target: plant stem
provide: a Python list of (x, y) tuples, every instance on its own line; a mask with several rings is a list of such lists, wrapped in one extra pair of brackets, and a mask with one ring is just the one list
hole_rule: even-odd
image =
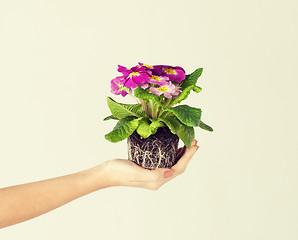
[(172, 100), (172, 98), (168, 98), (165, 102), (164, 106), (163, 107), (163, 108), (167, 108)]
[(140, 99), (142, 106), (142, 111), (146, 113), (145, 114), (149, 117), (150, 117), (150, 114), (148, 110), (148, 106), (145, 100), (141, 99)]
[(158, 105), (157, 118), (159, 118), (159, 117), (162, 112), (162, 108), (159, 106)]
[(152, 99), (148, 100), (150, 101), (151, 111), (151, 113), (152, 119), (156, 119), (157, 118), (157, 114), (154, 103)]

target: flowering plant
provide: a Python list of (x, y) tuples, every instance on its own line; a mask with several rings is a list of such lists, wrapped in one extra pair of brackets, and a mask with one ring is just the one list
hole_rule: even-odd
[(201, 109), (184, 105), (174, 106), (187, 98), (191, 91), (199, 93), (202, 89), (196, 85), (197, 80), (202, 74), (202, 68), (197, 69), (192, 73), (186, 76), (184, 68), (178, 66), (160, 65), (156, 65), (150, 66), (139, 62), (138, 65), (131, 68), (128, 68), (118, 65), (118, 72), (123, 74), (111, 80), (111, 93), (124, 96), (131, 95), (137, 102), (137, 104), (125, 104), (119, 103), (108, 97), (107, 102), (112, 115), (105, 118), (104, 120), (114, 119), (119, 120), (113, 130), (109, 133), (105, 135), (106, 139), (112, 142), (118, 142), (127, 138), (136, 131), (142, 138), (147, 138), (151, 135), (155, 134), (158, 128), (163, 127), (168, 127), (172, 133), (177, 135), (184, 142), (185, 146), (189, 148), (195, 136), (194, 131), (194, 127), (198, 127), (210, 131), (214, 131), (211, 127), (201, 121)]

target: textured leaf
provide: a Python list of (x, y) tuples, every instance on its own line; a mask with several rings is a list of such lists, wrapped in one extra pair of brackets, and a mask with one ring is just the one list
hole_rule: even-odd
[(171, 112), (184, 124), (191, 127), (198, 126), (199, 126), (201, 117), (201, 109), (187, 106), (188, 105), (181, 105), (171, 108), (167, 108), (163, 110), (165, 111), (169, 111)]
[(178, 97), (173, 99), (170, 104), (170, 106), (172, 106), (179, 103), (184, 100), (189, 96), (191, 90), (196, 91), (194, 92), (198, 93), (203, 90), (201, 89), (203, 88), (197, 87), (199, 86), (191, 85), (193, 86), (189, 86), (184, 89)]
[(163, 117), (159, 118), (159, 120), (165, 123), (169, 128), (173, 134), (177, 134), (177, 133), (180, 129), (182, 123), (174, 116), (166, 116), (168, 117)]
[(161, 101), (160, 103), (159, 97), (151, 93), (149, 93), (143, 89), (139, 87), (134, 90), (134, 96), (141, 99), (146, 100), (153, 100), (158, 106), (162, 106)]
[(171, 101), (170, 106), (174, 106), (174, 105), (179, 103), (187, 98), (192, 90), (197, 93), (201, 92), (202, 90), (203, 89), (197, 86), (196, 85), (198, 79), (201, 75), (203, 70), (203, 68), (198, 68), (192, 73), (188, 75), (186, 75), (186, 78), (181, 82), (180, 86), (182, 91), (180, 95), (176, 98)]
[(112, 115), (109, 116), (103, 119), (104, 121), (113, 119), (114, 120), (120, 120)]
[(180, 139), (184, 142), (185, 146), (189, 148), (193, 140), (195, 135), (194, 132), (194, 128), (185, 125), (181, 122), (174, 116), (169, 116), (161, 118), (159, 120), (164, 122), (169, 128), (173, 134), (177, 134)]
[(182, 124), (181, 125), (181, 126), (178, 132), (177, 133), (178, 137), (182, 140), (187, 148), (190, 148), (191, 144), (194, 139), (195, 136), (194, 129), (193, 127), (186, 126)]
[(129, 116), (119, 120), (113, 130), (109, 133), (105, 135), (105, 138), (113, 143), (121, 141), (125, 139), (131, 135), (137, 128), (139, 124), (140, 118), (136, 119), (135, 117)]
[(199, 127), (205, 130), (209, 131), (213, 131), (213, 128), (209, 126), (201, 121), (200, 122)]
[(157, 121), (155, 121), (151, 123), (150, 124), (149, 119), (144, 118), (140, 120), (139, 125), (137, 129), (137, 133), (144, 138), (146, 138), (153, 134), (155, 134), (158, 128), (161, 127), (165, 126), (164, 123)]
[(125, 117), (129, 116), (133, 116), (140, 117), (144, 116), (144, 113), (142, 112), (142, 108), (141, 104), (122, 104), (115, 101), (112, 98), (108, 97), (107, 100), (108, 106), (113, 116), (119, 119), (125, 118)]
[(155, 121), (150, 124), (151, 134), (155, 134), (158, 128), (161, 127), (165, 126), (166, 125), (162, 122), (158, 121)]
[(195, 86), (199, 77), (201, 76), (203, 69), (204, 68), (199, 68), (197, 69), (192, 73), (188, 75), (186, 75), (186, 78), (182, 81), (180, 87), (181, 85), (181, 90), (183, 91), (185, 89), (190, 86)]
[(137, 133), (144, 138), (146, 138), (150, 136), (152, 132), (151, 131), (150, 125), (149, 121), (145, 118), (144, 118), (140, 120), (139, 125), (137, 129)]

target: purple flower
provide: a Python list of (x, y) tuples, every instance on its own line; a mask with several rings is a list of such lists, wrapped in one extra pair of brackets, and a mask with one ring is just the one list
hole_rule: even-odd
[(158, 96), (162, 95), (163, 93), (166, 98), (172, 98), (172, 96), (177, 96), (177, 91), (176, 87), (173, 83), (169, 82), (167, 84), (157, 87), (152, 86), (151, 88), (150, 86), (149, 92), (154, 94)]
[(125, 78), (122, 76), (118, 77), (117, 77), (112, 80), (111, 81), (111, 92), (116, 95), (120, 95), (120, 94), (124, 97), (128, 94), (127, 91), (124, 90), (124, 85), (123, 85)]
[(181, 83), (181, 81), (185, 79), (185, 70), (181, 67), (177, 66), (175, 67), (167, 65), (155, 65), (154, 67), (153, 65), (152, 73), (159, 76), (166, 76), (170, 79), (169, 80), (176, 82)]

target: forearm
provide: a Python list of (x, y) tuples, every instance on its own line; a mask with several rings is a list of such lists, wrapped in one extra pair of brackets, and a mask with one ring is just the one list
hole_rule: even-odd
[(83, 196), (92, 192), (109, 186), (108, 180), (104, 174), (104, 164), (102, 164), (93, 168), (72, 174), (47, 180), (19, 185), (6, 188), (0, 189), (0, 228), (21, 222), (38, 216), (56, 208), (82, 196)]

